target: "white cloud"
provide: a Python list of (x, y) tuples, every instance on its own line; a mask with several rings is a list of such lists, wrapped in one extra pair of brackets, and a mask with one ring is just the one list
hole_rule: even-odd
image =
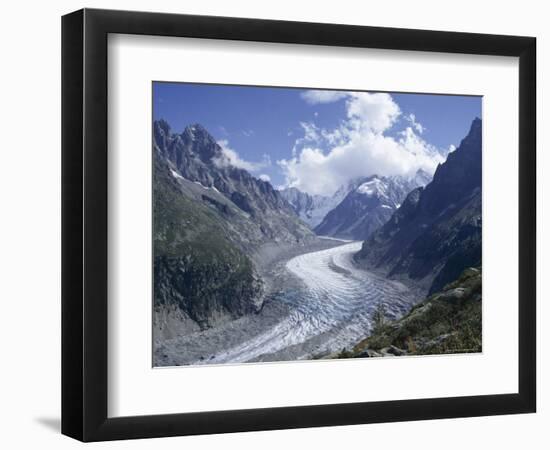
[(388, 130), (395, 124), (402, 111), (389, 94), (381, 93), (361, 93), (351, 92), (345, 93), (347, 117), (336, 129), (329, 130), (320, 128), (311, 123), (301, 123), (305, 135), (296, 141), (292, 158), (278, 161), (286, 178), (286, 185), (295, 187), (311, 194), (330, 195), (342, 185), (359, 176), (380, 175), (412, 175), (421, 168), (433, 174), (438, 163), (443, 161), (444, 157), (420, 136), (419, 128), (413, 124), (393, 136), (386, 135)]
[(375, 132), (380, 133), (386, 130), (392, 126), (401, 112), (398, 105), (395, 103), (390, 95), (386, 93), (370, 93), (362, 92), (360, 93), (350, 93), (347, 103), (347, 114), (349, 119), (355, 122), (354, 126), (363, 128), (367, 128)]
[(457, 147), (453, 144), (450, 144), (448, 148), (447, 153), (451, 153), (456, 150)]
[(213, 162), (219, 167), (231, 166), (244, 169), (250, 172), (255, 172), (271, 165), (271, 161), (269, 155), (263, 155), (263, 160), (260, 162), (252, 162), (244, 160), (239, 156), (238, 152), (230, 147), (228, 140), (224, 139), (217, 142), (220, 146), (222, 150), (222, 155), (213, 159)]
[(258, 177), (261, 180), (267, 182), (271, 182), (271, 179), (269, 175), (261, 173)]
[(300, 125), (302, 128), (304, 132), (304, 138), (302, 138), (306, 141), (314, 141), (314, 142), (318, 141), (320, 137), (319, 134), (319, 128), (314, 124), (310, 122), (301, 122)]
[(320, 90), (309, 90), (302, 93), (301, 96), (307, 103), (312, 104), (332, 103), (347, 97), (349, 93), (340, 91)]
[(347, 115), (350, 120), (358, 120), (362, 121), (362, 125), (370, 128), (376, 131), (383, 131), (393, 124), (400, 113), (400, 109), (389, 94), (385, 93), (351, 92), (339, 91), (309, 90), (302, 93), (301, 96), (307, 103), (312, 104), (332, 103), (346, 98)]
[[(392, 126), (401, 113), (399, 106), (395, 103), (390, 95), (386, 93), (351, 92), (333, 91), (310, 90), (302, 93), (301, 95), (304, 100), (310, 104), (329, 103), (337, 101), (342, 99), (346, 99), (346, 106), (348, 121), (357, 122), (362, 127), (369, 128), (376, 132), (381, 132)], [(313, 114), (317, 116), (317, 111)], [(305, 124), (301, 124), (303, 128)]]
[(416, 117), (415, 114), (411, 113), (406, 116), (405, 115), (405, 120), (407, 120), (415, 130), (417, 133), (422, 134), (425, 130), (425, 129), (421, 124), (416, 121)]

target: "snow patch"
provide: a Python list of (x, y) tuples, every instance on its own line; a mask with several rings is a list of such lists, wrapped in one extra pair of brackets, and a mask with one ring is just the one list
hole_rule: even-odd
[(373, 196), (376, 194), (386, 197), (386, 187), (383, 181), (377, 178), (373, 178), (375, 179), (362, 183), (356, 190), (358, 193), (369, 196)]
[(201, 183), (202, 182), (196, 181), (194, 181), (192, 182), (202, 187), (203, 189), (208, 190), (212, 190), (216, 192), (221, 194), (219, 190), (214, 186), (206, 186)]
[(207, 190), (211, 188), (208, 186), (203, 185), (203, 184), (198, 181), (194, 181), (194, 183), (198, 185)]
[(177, 179), (186, 179), (182, 176), (177, 172), (172, 169), (170, 169), (172, 176)]

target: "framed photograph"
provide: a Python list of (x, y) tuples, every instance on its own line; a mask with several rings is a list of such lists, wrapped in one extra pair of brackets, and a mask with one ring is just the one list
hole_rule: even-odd
[(536, 193), (536, 39), (525, 37), (86, 9), (62, 17), (62, 243), (62, 433), (83, 441), (94, 441), (535, 412), (536, 404)]

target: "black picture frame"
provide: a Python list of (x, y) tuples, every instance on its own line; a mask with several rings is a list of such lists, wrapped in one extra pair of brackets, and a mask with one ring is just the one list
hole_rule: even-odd
[[(536, 38), (526, 37), (401, 29), (234, 18), (84, 9), (62, 17), (62, 433), (83, 441), (92, 441), (356, 424), (535, 412), (536, 404)], [(489, 55), (515, 56), (519, 58), (519, 290), (519, 381), (518, 392), (507, 394), (305, 406), (107, 418), (108, 385), (107, 374), (107, 193), (107, 38), (110, 33), (248, 41)]]

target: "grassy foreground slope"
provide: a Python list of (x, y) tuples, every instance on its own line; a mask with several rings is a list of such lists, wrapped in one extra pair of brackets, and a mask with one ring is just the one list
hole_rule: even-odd
[(384, 320), (383, 311), (379, 312), (372, 334), (349, 350), (345, 349), (335, 357), (341, 358), (360, 357), (393, 356), (439, 354), (464, 353), (481, 352), (482, 348), (481, 327), (482, 329), (481, 272), (480, 268), (467, 268), (457, 280), (447, 285), (440, 291), (431, 295), (427, 299), (413, 307), (410, 312), (400, 319), (392, 322)]

